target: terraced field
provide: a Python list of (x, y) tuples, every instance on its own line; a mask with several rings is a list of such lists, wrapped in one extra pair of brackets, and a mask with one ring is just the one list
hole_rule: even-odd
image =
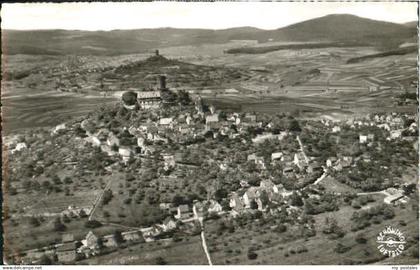
[(85, 115), (99, 106), (105, 104), (110, 104), (116, 101), (114, 98), (107, 98), (95, 97), (87, 98), (80, 95), (73, 95), (58, 93), (47, 93), (36, 95), (25, 95), (2, 98), (3, 130), (6, 135), (22, 129), (53, 126), (75, 117)]

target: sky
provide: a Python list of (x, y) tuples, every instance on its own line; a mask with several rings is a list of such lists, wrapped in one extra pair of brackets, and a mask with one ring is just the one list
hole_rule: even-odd
[(127, 2), (123, 3), (109, 2), (96, 2), (92, 3), (23, 3), (3, 4), (1, 11), (1, 28), (6, 29), (17, 29), (21, 30), (40, 29), (95, 30), (131, 29), (169, 27), (178, 28), (191, 28), (222, 29), (234, 27), (250, 26), (265, 29), (275, 29), (306, 20), (331, 14), (351, 14), (367, 18), (398, 23), (403, 23), (417, 20), (417, 2), (411, 2), (261, 2)]

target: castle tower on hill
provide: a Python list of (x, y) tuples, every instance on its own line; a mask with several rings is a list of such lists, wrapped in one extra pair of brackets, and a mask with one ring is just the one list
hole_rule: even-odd
[(167, 90), (166, 83), (166, 76), (162, 75), (159, 75), (159, 86), (158, 90)]

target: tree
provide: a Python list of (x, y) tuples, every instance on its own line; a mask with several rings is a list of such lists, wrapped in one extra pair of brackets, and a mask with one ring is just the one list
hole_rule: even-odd
[(301, 130), (301, 128), (298, 121), (295, 119), (294, 119), (290, 121), (289, 124), (289, 130), (291, 131), (300, 132)]
[(300, 195), (295, 192), (293, 192), (290, 197), (291, 205), (294, 206), (303, 206), (303, 201)]
[(64, 223), (69, 223), (71, 221), (69, 217), (67, 215), (63, 215), (62, 219)]
[(80, 218), (84, 218), (88, 216), (84, 210), (82, 208), (79, 212), (79, 216)]
[(215, 197), (216, 201), (220, 202), (219, 203), (224, 199), (226, 198), (228, 194), (227, 190), (223, 189), (217, 189), (215, 193)]
[(278, 233), (282, 233), (287, 231), (287, 226), (283, 224), (280, 224), (273, 230)]
[(37, 227), (41, 225), (40, 224), (39, 220), (35, 217), (30, 217), (29, 222), (33, 227)]
[(102, 200), (103, 205), (104, 205), (108, 204), (111, 199), (112, 199), (113, 195), (111, 190), (109, 189), (105, 191), (104, 192)]
[(113, 237), (115, 241), (118, 245), (124, 242), (123, 235), (122, 237), (121, 231), (118, 230), (114, 232)]
[(137, 94), (135, 92), (131, 91), (126, 91), (128, 92), (124, 92), (122, 96), (122, 99), (125, 105), (131, 106), (136, 104), (137, 102)]
[(42, 265), (50, 265), (52, 264), (52, 260), (46, 255), (44, 253), (44, 256), (43, 254), (39, 260), (39, 264)]
[(190, 99), (189, 93), (184, 90), (180, 90), (179, 92), (178, 90), (178, 102), (182, 105), (188, 105), (191, 101), (191, 97)]
[(340, 243), (338, 243), (335, 248), (334, 251), (337, 253), (344, 253), (350, 250), (352, 248), (347, 246), (346, 246)]
[(356, 242), (360, 244), (364, 244), (367, 243), (367, 239), (366, 239), (364, 234), (357, 234), (355, 240)]
[(159, 265), (166, 265), (167, 263), (167, 261), (163, 258), (159, 256), (159, 257), (156, 258), (156, 264)]
[(88, 228), (97, 228), (102, 226), (102, 223), (96, 220), (89, 220), (85, 223), (85, 227)]
[(73, 183), (72, 179), (68, 176), (66, 176), (63, 181), (65, 184), (69, 184)]
[(250, 248), (248, 251), (248, 254), (247, 252), (248, 259), (253, 260), (257, 259), (258, 255), (254, 250)]
[(53, 183), (57, 185), (61, 185), (62, 184), (61, 180), (58, 175), (54, 175), (52, 178)]
[(66, 228), (66, 226), (62, 223), (60, 218), (58, 216), (54, 221), (54, 230), (57, 231), (64, 231)]

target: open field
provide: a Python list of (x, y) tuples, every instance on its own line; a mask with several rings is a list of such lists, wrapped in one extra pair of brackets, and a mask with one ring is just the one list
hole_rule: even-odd
[[(3, 226), (5, 238), (4, 246), (8, 254), (13, 253), (20, 252), (31, 249), (38, 248), (61, 242), (62, 233), (68, 233), (73, 234), (76, 240), (83, 240), (89, 230), (84, 227), (84, 225), (88, 218), (71, 218), (70, 222), (65, 224), (66, 228), (64, 232), (58, 232), (54, 230), (54, 218), (44, 218), (39, 227), (33, 227), (29, 222), (29, 218), (22, 218), (17, 221), (13, 219), (8, 219), (4, 221)], [(97, 236), (111, 234), (117, 229), (114, 227), (105, 225), (99, 228), (91, 229)]]
[[(394, 106), (396, 96), (407, 91), (415, 91), (416, 69), (416, 53), (410, 53), (405, 55), (381, 57), (350, 64), (347, 63), (348, 59), (379, 53), (378, 49), (371, 47), (289, 49), (254, 55), (235, 55), (222, 53), (223, 51), (242, 43), (238, 41), (220, 44), (163, 47), (160, 52), (168, 59), (155, 62), (146, 59), (151, 54), (135, 54), (119, 56), (42, 56), (9, 55), (4, 63), (5, 68), (21, 79), (9, 78), (2, 82), (3, 116), (4, 130), (6, 134), (25, 128), (52, 126), (74, 117), (85, 115), (100, 104), (109, 104), (115, 101), (111, 96), (113, 92), (124, 91), (130, 89), (140, 89), (146, 85), (156, 85), (154, 78), (146, 75), (150, 74), (165, 73), (168, 78), (168, 87), (174, 89), (184, 89), (192, 92), (223, 108), (239, 108), (245, 111), (259, 111), (271, 113), (300, 111), (306, 113), (305, 117), (336, 113), (344, 115), (381, 111), (415, 111), (415, 106)], [(220, 89), (234, 89), (237, 93), (224, 94)], [(102, 95), (105, 89), (109, 95), (105, 99)], [(105, 86), (101, 91), (101, 77)], [(25, 69), (25, 74), (16, 74)], [(121, 74), (114, 70), (124, 70)], [(57, 88), (67, 92), (58, 92)]]
[(204, 251), (201, 245), (201, 240), (199, 236), (185, 238), (179, 242), (174, 242), (171, 240), (164, 240), (153, 242), (139, 244), (102, 256), (81, 261), (82, 264), (120, 264), (145, 265), (156, 264), (156, 259), (159, 257), (163, 258), (167, 264), (174, 265), (207, 265), (207, 260)]
[(61, 95), (47, 93), (34, 96), (21, 96), (17, 97), (3, 98), (2, 106), (3, 120), (3, 132), (6, 134), (12, 133), (22, 129), (42, 127), (49, 127), (57, 125), (76, 117), (87, 115), (91, 111), (104, 104), (111, 104), (116, 101), (111, 98), (103, 98), (99, 97), (91, 98), (87, 98), (80, 95), (65, 94)]
[[(337, 212), (325, 213), (314, 216), (315, 220), (316, 236), (307, 239), (303, 238), (294, 239), (293, 235), (298, 235), (299, 231), (289, 225), (287, 231), (280, 234), (258, 225), (258, 219), (248, 229), (236, 229), (234, 233), (225, 233), (219, 236), (215, 232), (215, 223), (210, 222), (206, 223), (206, 233), (211, 254), (214, 264), (249, 264), (290, 265), (297, 264), (301, 265), (308, 264), (364, 264), (369, 263), (394, 264), (401, 258), (391, 259), (385, 259), (377, 249), (376, 235), (388, 225), (399, 227), (410, 241), (418, 237), (418, 221), (408, 205), (404, 208), (396, 207), (395, 211), (396, 216), (393, 220), (384, 221), (379, 224), (373, 224), (363, 232), (367, 240), (367, 244), (359, 244), (355, 242), (355, 236), (361, 232), (350, 232), (350, 226), (352, 222), (350, 218), (355, 210), (349, 206), (343, 207)], [(347, 234), (343, 237), (335, 240), (329, 239), (322, 231), (326, 217), (334, 217)], [(409, 263), (418, 264), (418, 260), (410, 256), (414, 246), (407, 245), (407, 250), (402, 254), (405, 263)], [(333, 251), (339, 242), (351, 248), (347, 252), (340, 254)], [(256, 247), (257, 259), (251, 261), (247, 256), (247, 251), (250, 246)], [(405, 221), (405, 226), (397, 225), (400, 220)], [(302, 253), (298, 250), (307, 250)], [(378, 201), (371, 204), (378, 204)], [(322, 252), (319, 251), (322, 246)]]

